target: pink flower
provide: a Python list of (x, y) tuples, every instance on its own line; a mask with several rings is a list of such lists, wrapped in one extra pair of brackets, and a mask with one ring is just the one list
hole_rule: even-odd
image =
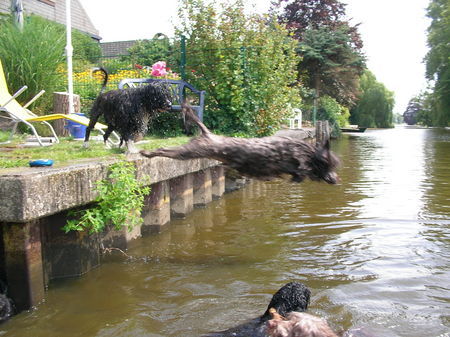
[(166, 66), (166, 62), (162, 61), (160, 61), (153, 64), (152, 69), (151, 75), (157, 77), (166, 76), (167, 74)]

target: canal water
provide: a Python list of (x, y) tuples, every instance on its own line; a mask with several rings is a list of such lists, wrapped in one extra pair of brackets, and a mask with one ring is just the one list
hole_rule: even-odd
[(311, 313), (325, 317), (336, 330), (362, 326), (373, 331), (375, 336), (449, 337), (450, 331), (450, 130), (438, 129), (399, 128), (387, 130), (369, 130), (362, 134), (345, 135), (332, 145), (343, 161), (339, 171), (342, 183), (334, 187), (323, 183), (255, 182), (212, 203), (206, 209), (197, 209), (184, 220), (173, 221), (168, 230), (160, 234), (140, 239), (127, 251), (128, 257), (115, 252), (105, 264), (81, 278), (52, 282), (45, 301), (37, 309), (22, 313), (0, 326), (0, 336), (58, 337), (63, 336), (106, 336), (197, 337), (208, 332), (226, 329), (263, 313), (273, 293), (288, 281), (304, 282), (312, 291)]

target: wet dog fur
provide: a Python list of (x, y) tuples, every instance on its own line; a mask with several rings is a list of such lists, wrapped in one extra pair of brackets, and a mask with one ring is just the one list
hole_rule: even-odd
[(238, 138), (215, 135), (199, 120), (189, 105), (183, 104), (183, 112), (186, 118), (196, 123), (201, 132), (200, 136), (192, 139), (188, 144), (172, 148), (163, 148), (153, 151), (139, 151), (142, 155), (150, 158), (160, 156), (183, 160), (199, 158), (208, 158), (217, 160), (247, 176), (264, 180), (290, 175), (293, 182), (301, 182), (307, 178), (316, 181), (324, 181), (330, 184), (336, 184), (339, 179), (335, 171), (339, 163), (338, 159), (330, 150), (329, 141), (322, 145), (318, 144), (313, 145), (306, 142), (288, 137), (274, 136), (258, 138)]
[(309, 305), (311, 292), (304, 284), (297, 282), (289, 282), (277, 291), (273, 296), (264, 314), (258, 317), (241, 324), (237, 326), (224, 331), (211, 333), (202, 337), (267, 337), (267, 322), (273, 317), (270, 313), (270, 308), (275, 308), (280, 314), (285, 315), (294, 311), (299, 312), (306, 311)]
[(1, 279), (0, 281), (0, 323), (5, 321), (9, 319), (14, 313), (14, 307), (12, 302), (10, 298), (7, 297), (7, 288), (5, 284)]
[(90, 113), (90, 122), (87, 128), (84, 142), (84, 146), (87, 147), (91, 131), (102, 114), (108, 127), (103, 136), (105, 143), (113, 131), (117, 131), (120, 136), (120, 141), (119, 148), (125, 142), (128, 152), (133, 153), (138, 152), (134, 145), (134, 140), (140, 136), (144, 135), (147, 130), (149, 122), (160, 112), (170, 109), (172, 97), (168, 86), (163, 83), (151, 83), (144, 86), (133, 88), (113, 90), (104, 93), (108, 79), (108, 72), (103, 68), (96, 68), (95, 71), (101, 71), (104, 75), (104, 79), (101, 91), (94, 103)]

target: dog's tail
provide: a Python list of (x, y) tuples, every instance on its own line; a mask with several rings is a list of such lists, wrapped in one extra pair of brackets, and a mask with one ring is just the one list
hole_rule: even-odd
[(189, 103), (185, 101), (185, 102), (182, 103), (182, 113), (185, 123), (185, 125), (188, 120), (194, 122), (200, 128), (202, 135), (207, 135), (211, 134), (211, 132), (201, 121), (195, 113)]
[(106, 87), (109, 77), (108, 73), (106, 69), (102, 67), (96, 67), (91, 70), (91, 72), (92, 74), (96, 72), (102, 72), (103, 74), (103, 80), (102, 87), (100, 91), (100, 94), (103, 93), (106, 88)]

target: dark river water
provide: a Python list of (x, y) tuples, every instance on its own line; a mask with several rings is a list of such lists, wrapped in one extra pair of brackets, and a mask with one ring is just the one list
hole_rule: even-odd
[(336, 186), (311, 182), (296, 184), (281, 181), (252, 183), (242, 190), (228, 194), (205, 209), (197, 209), (184, 220), (173, 221), (166, 232), (137, 240), (127, 252), (131, 258), (114, 255), (100, 267), (81, 278), (54, 282), (46, 294), (46, 301), (33, 311), (22, 313), (0, 327), (0, 336), (106, 336), (198, 337), (210, 331), (222, 330), (264, 313), (273, 293), (288, 281), (304, 282), (312, 291), (311, 313), (325, 317), (336, 331), (361, 326), (371, 329), (376, 336), (450, 337), (450, 130), (400, 128), (392, 130), (368, 130), (363, 134), (345, 135), (332, 145), (343, 161), (339, 172), (343, 182)]

